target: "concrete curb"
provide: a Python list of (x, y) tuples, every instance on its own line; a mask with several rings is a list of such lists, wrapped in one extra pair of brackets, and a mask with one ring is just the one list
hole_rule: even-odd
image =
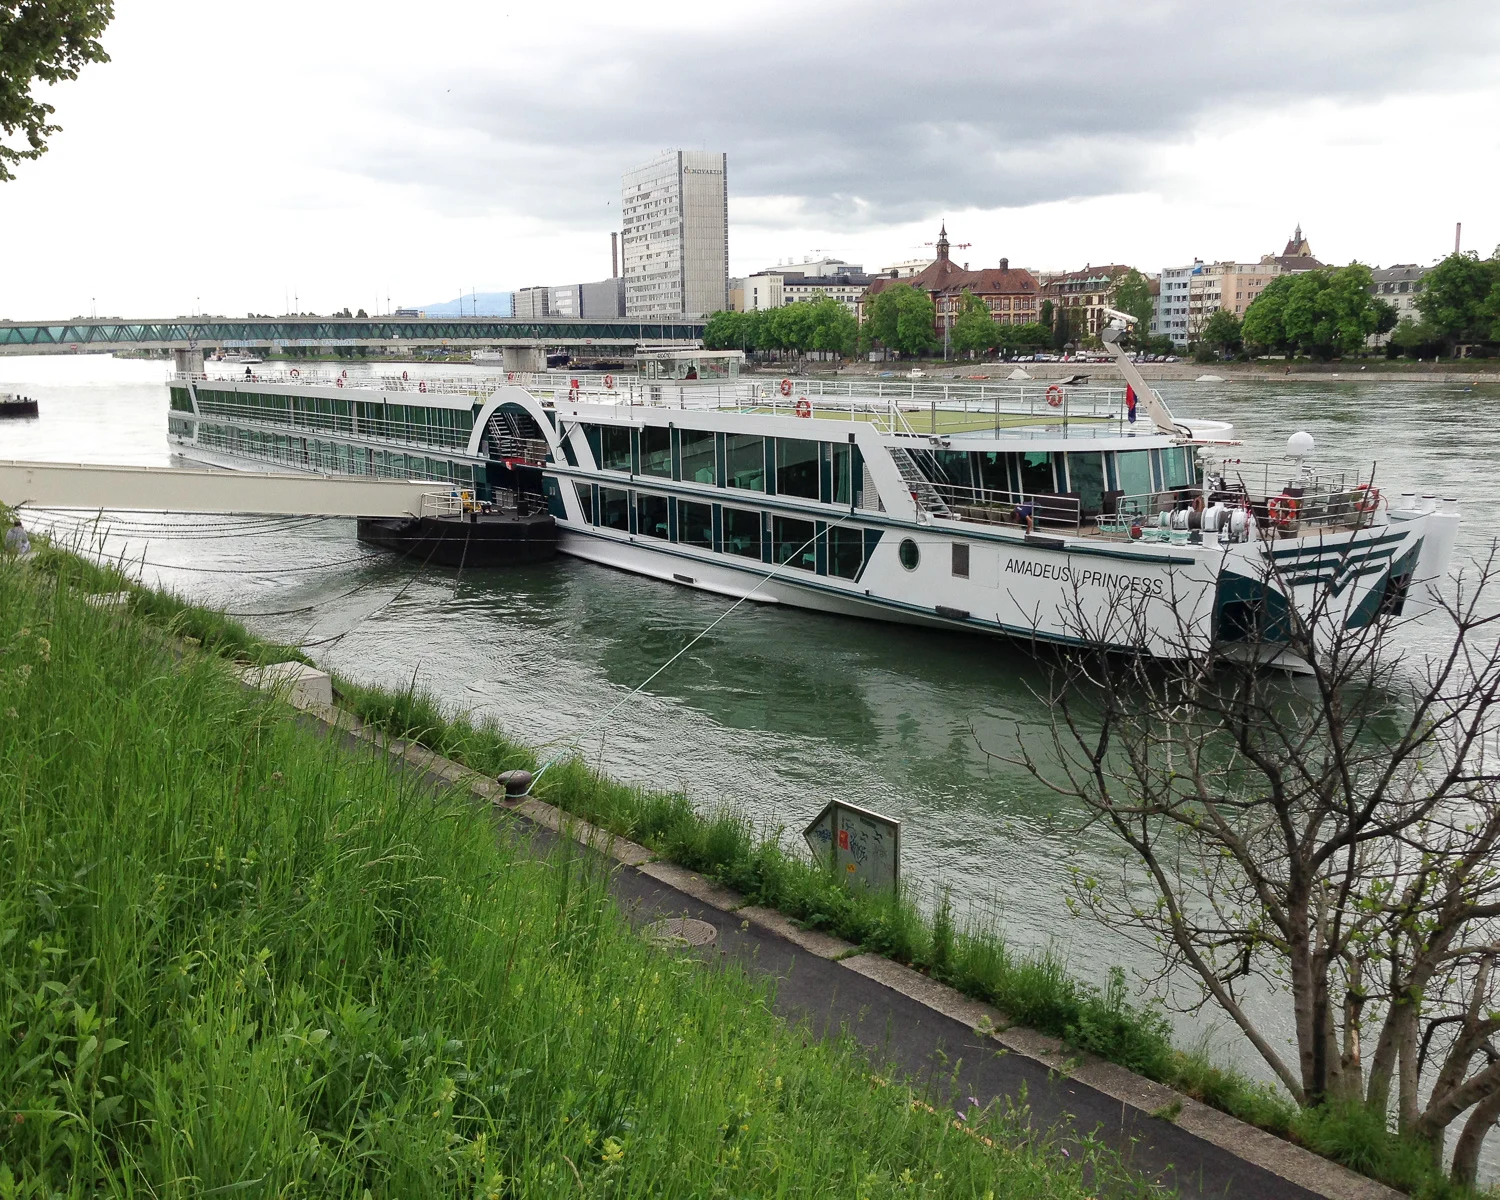
[(1401, 1200), (1404, 1194), (1165, 1086), (1089, 1054), (1070, 1051), (1062, 1042), (1034, 1031), (1011, 1026), (1002, 1013), (908, 967), (827, 934), (801, 928), (784, 914), (748, 904), (742, 895), (675, 864), (659, 861), (648, 848), (611, 834), (556, 807), (532, 798), (507, 798), (502, 787), (460, 764), (439, 756), (419, 744), (392, 738), (336, 706), (292, 701), (294, 707), (334, 729), (341, 730), (496, 807), (560, 834), (726, 914), (769, 930), (808, 952), (884, 985), (940, 1015), (963, 1023), (982, 1036), (989, 1036), (1007, 1052), (1022, 1056), (1149, 1116), (1175, 1109), (1177, 1126), (1243, 1160), (1329, 1200)]

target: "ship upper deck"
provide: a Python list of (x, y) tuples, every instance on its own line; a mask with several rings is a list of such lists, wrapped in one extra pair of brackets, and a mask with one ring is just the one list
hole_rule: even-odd
[[(571, 404), (641, 410), (712, 411), (785, 418), (866, 423), (879, 433), (895, 436), (1040, 441), (1160, 436), (1142, 410), (1132, 422), (1125, 389), (1080, 383), (1068, 385), (1035, 381), (961, 382), (855, 378), (835, 379), (812, 378), (705, 380), (654, 379), (632, 374), (567, 372), (478, 374), (464, 377), (419, 378), (410, 368), (399, 375), (350, 376), (343, 372), (294, 369), (212, 377), (179, 375), (176, 380), (286, 390), (343, 388), (364, 401), (372, 391), (386, 394), (387, 402), (451, 407), (454, 399), (467, 396), (479, 405), (505, 386), (521, 387), (545, 405)], [(1227, 437), (1230, 426), (1195, 421), (1181, 427), (1180, 436)]]

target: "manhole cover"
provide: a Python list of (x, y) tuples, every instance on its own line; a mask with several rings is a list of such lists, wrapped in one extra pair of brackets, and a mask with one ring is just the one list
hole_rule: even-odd
[(662, 945), (683, 945), (691, 947), (706, 946), (715, 940), (717, 931), (715, 926), (705, 921), (687, 918), (671, 918), (652, 923), (645, 928), (646, 937), (653, 942)]

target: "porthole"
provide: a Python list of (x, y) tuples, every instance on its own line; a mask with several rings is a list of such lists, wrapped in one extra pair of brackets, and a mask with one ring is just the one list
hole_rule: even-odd
[(899, 547), (899, 556), (902, 566), (908, 570), (915, 570), (919, 563), (920, 553), (916, 542), (912, 539), (908, 538), (902, 540)]

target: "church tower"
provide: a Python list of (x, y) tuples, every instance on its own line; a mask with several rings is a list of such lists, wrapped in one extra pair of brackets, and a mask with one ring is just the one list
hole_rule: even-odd
[(937, 262), (946, 262), (949, 258), (949, 249), (950, 245), (946, 231), (946, 224), (944, 219), (940, 232), (939, 238), (936, 244), (937, 258)]

